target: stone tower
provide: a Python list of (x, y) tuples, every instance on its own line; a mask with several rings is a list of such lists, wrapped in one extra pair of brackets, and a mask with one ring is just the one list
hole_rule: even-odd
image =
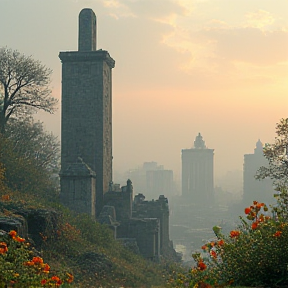
[(203, 138), (200, 133), (199, 133), (194, 142), (194, 147), (190, 149), (182, 149), (182, 196), (185, 200), (195, 204), (204, 205), (214, 204), (214, 176), (213, 171), (214, 153), (214, 149), (208, 149), (205, 144)]
[[(62, 114), (61, 137), (61, 170), (60, 174), (61, 184), (61, 190), (60, 197), (63, 204), (74, 209), (77, 205), (78, 194), (83, 196), (88, 210), (85, 211), (85, 205), (81, 208), (79, 212), (90, 213), (88, 207), (96, 201), (95, 211), (90, 214), (96, 213), (98, 216), (103, 206), (103, 194), (108, 191), (109, 184), (112, 180), (112, 86), (111, 77), (115, 62), (110, 56), (108, 52), (101, 49), (96, 51), (96, 17), (94, 13), (91, 9), (83, 9), (79, 15), (79, 26), (78, 51), (68, 52), (60, 52), (59, 57), (62, 63)], [(75, 171), (76, 163), (80, 161), (77, 159), (81, 159), (82, 166), (87, 168), (86, 178), (78, 177)], [(96, 177), (96, 181), (89, 180), (89, 177)], [(95, 185), (95, 187), (89, 187), (89, 185)]]

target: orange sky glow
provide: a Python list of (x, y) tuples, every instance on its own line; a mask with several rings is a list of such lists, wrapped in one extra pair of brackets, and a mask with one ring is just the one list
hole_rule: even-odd
[[(202, 134), (207, 146), (215, 150), (215, 178), (219, 177), (232, 170), (242, 170), (244, 154), (252, 153), (258, 138), (264, 142), (272, 142), (275, 136), (275, 124), (282, 118), (288, 117), (288, 2), (284, 0), (273, 1), (269, 0), (93, 0), (51, 0), (47, 1), (31, 0), (0, 0), (0, 25), (1, 33), (0, 46), (6, 46), (31, 55), (53, 69), (52, 94), (60, 100), (61, 94), (61, 64), (58, 58), (59, 51), (77, 50), (78, 16), (81, 9), (88, 7), (93, 9), (97, 17), (98, 49), (107, 50), (117, 63), (113, 71), (113, 144), (114, 170), (122, 172), (142, 165), (143, 162), (156, 161), (167, 169), (173, 170), (177, 179), (181, 178), (181, 149), (190, 148), (198, 132)], [(41, 113), (37, 117), (44, 121), (47, 128), (60, 136), (60, 105), (59, 111), (51, 116)]]

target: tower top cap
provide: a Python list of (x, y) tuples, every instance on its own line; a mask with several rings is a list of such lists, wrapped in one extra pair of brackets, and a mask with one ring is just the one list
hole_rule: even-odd
[(202, 136), (200, 132), (199, 132), (195, 139), (194, 144), (194, 148), (199, 149), (206, 149), (205, 141), (204, 141)]
[(259, 153), (263, 154), (263, 145), (261, 141), (260, 140), (259, 138), (256, 144), (256, 148), (254, 150), (254, 154), (259, 154)]
[(78, 46), (78, 50), (81, 51), (95, 51), (96, 49), (96, 16), (93, 10), (89, 8), (85, 8), (80, 11), (79, 16), (79, 25)]

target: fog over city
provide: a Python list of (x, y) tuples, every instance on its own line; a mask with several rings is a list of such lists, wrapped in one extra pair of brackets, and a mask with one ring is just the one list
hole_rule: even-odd
[[(288, 0), (21, 0), (0, 0), (1, 95), (0, 99), (1, 117), (0, 186), (3, 205), (14, 199), (7, 191), (8, 184), (18, 193), (16, 182), (32, 184), (28, 191), (45, 200), (65, 206), (76, 217), (88, 214), (86, 229), (93, 230), (92, 241), (102, 239), (105, 250), (109, 245), (105, 241), (116, 243), (147, 259), (160, 263), (163, 258), (173, 263), (196, 264), (198, 273), (203, 264), (201, 246), (212, 258), (216, 245), (222, 251), (224, 238), (233, 241), (241, 234), (235, 227), (252, 232), (268, 222), (274, 225), (269, 239), (278, 239), (283, 231), (279, 211), (287, 207), (279, 204), (286, 196), (281, 181), (287, 186), (287, 146), (288, 108)], [(264, 143), (274, 143), (276, 135), (275, 127), (281, 121), (281, 138), (276, 149), (269, 147), (263, 152)], [(98, 244), (86, 253), (98, 261), (103, 256)], [(45, 86), (50, 73), (45, 67), (52, 68), (51, 96)], [(245, 213), (252, 224), (240, 227), (239, 220)], [(31, 107), (36, 108), (35, 120), (43, 122), (44, 128), (29, 117)], [(42, 68), (42, 82), (29, 63)], [(68, 223), (67, 230), (78, 235), (86, 235)], [(55, 102), (52, 95), (58, 100), (56, 113), (50, 114), (42, 111), (52, 109)], [(38, 158), (48, 163), (46, 170), (40, 169)], [(29, 170), (30, 158), (38, 164)], [(0, 254), (9, 250), (5, 242)], [(259, 179), (255, 181), (255, 173), (260, 167)], [(18, 155), (22, 147), (30, 151)], [(270, 155), (269, 169), (264, 169)], [(195, 251), (200, 253), (196, 258), (191, 256)], [(25, 202), (20, 190), (20, 203)], [(271, 218), (268, 214), (268, 206), (272, 209)], [(96, 226), (106, 234), (96, 232)], [(37, 232), (45, 243), (42, 232)], [(277, 207), (274, 192), (278, 194)], [(26, 59), (21, 53), (32, 56)], [(107, 263), (107, 271), (113, 271)], [(31, 183), (29, 176), (35, 176)], [(208, 248), (202, 243), (210, 243)]]
[(60, 136), (61, 70), (61, 65), (58, 55), (60, 51), (77, 50), (78, 32), (78, 13), (83, 8), (88, 7), (94, 10), (97, 17), (97, 49), (107, 50), (117, 63), (113, 71), (113, 171), (118, 175), (130, 169), (141, 167), (144, 162), (154, 161), (168, 169), (174, 171), (174, 178), (180, 182), (181, 176), (181, 150), (192, 147), (196, 136), (200, 131), (208, 148), (214, 149), (214, 173), (216, 182), (222, 183), (227, 174), (242, 175), (244, 154), (253, 153), (257, 141), (273, 142), (275, 135), (275, 125), (280, 119), (287, 116), (288, 100), (287, 96), (288, 58), (288, 22), (287, 18), (288, 4), (287, 0), (277, 0), (277, 5), (271, 0), (144, 0), (78, 0), (24, 0), (0, 0), (0, 19), (1, 35), (0, 46), (6, 46), (32, 56), (54, 70), (52, 84), (53, 96), (59, 99), (59, 111), (53, 115), (40, 113), (36, 116), (45, 123), (47, 129)]

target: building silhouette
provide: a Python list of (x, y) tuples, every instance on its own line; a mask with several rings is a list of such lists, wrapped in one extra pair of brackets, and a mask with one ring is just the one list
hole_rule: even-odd
[(200, 133), (199, 133), (194, 142), (194, 147), (190, 149), (182, 149), (182, 198), (188, 201), (192, 204), (206, 205), (210, 205), (214, 203), (214, 178), (213, 171), (214, 153), (214, 149), (208, 149), (205, 144), (203, 138)]
[(61, 144), (60, 199), (63, 204), (76, 212), (89, 214), (91, 218), (111, 228), (115, 238), (122, 241), (124, 245), (131, 245), (143, 256), (152, 260), (159, 261), (161, 256), (180, 260), (169, 238), (169, 211), (168, 200), (163, 194), (155, 201), (144, 201), (145, 195), (136, 196), (133, 203), (133, 186), (131, 180), (127, 179), (127, 185), (122, 187), (118, 184), (113, 184), (112, 177), (112, 104), (111, 83), (112, 69), (116, 63), (105, 50), (96, 50), (96, 17), (92, 9), (83, 9), (79, 15), (79, 40), (78, 51), (68, 52), (60, 52), (59, 57), (62, 63), (62, 119)]
[(142, 166), (137, 169), (127, 171), (127, 178), (131, 179), (133, 182), (134, 189), (137, 193), (141, 193), (145, 195), (146, 199), (154, 199), (160, 195), (164, 195), (170, 197), (176, 194), (176, 186), (174, 181), (173, 170), (164, 169), (164, 165), (158, 165), (157, 162), (152, 161), (150, 162), (144, 162)]
[(271, 204), (275, 202), (273, 195), (274, 193), (273, 189), (272, 180), (270, 179), (257, 180), (255, 177), (257, 170), (262, 166), (267, 166), (269, 161), (264, 157), (263, 152), (263, 145), (259, 139), (255, 147), (253, 154), (244, 154), (243, 177), (243, 205), (248, 206), (252, 205), (252, 201), (264, 202), (267, 204)]
[(108, 52), (101, 49), (96, 51), (96, 17), (94, 13), (91, 9), (83, 9), (79, 15), (79, 36), (78, 51), (68, 52), (60, 52), (59, 57), (62, 63), (62, 107), (61, 142), (61, 170), (60, 174), (61, 184), (61, 193), (60, 195), (62, 203), (76, 211), (87, 213), (88, 210), (92, 215), (99, 214), (103, 205), (103, 194), (108, 190), (109, 184), (112, 180), (112, 83), (111, 85), (112, 72), (115, 62), (110, 56)]

